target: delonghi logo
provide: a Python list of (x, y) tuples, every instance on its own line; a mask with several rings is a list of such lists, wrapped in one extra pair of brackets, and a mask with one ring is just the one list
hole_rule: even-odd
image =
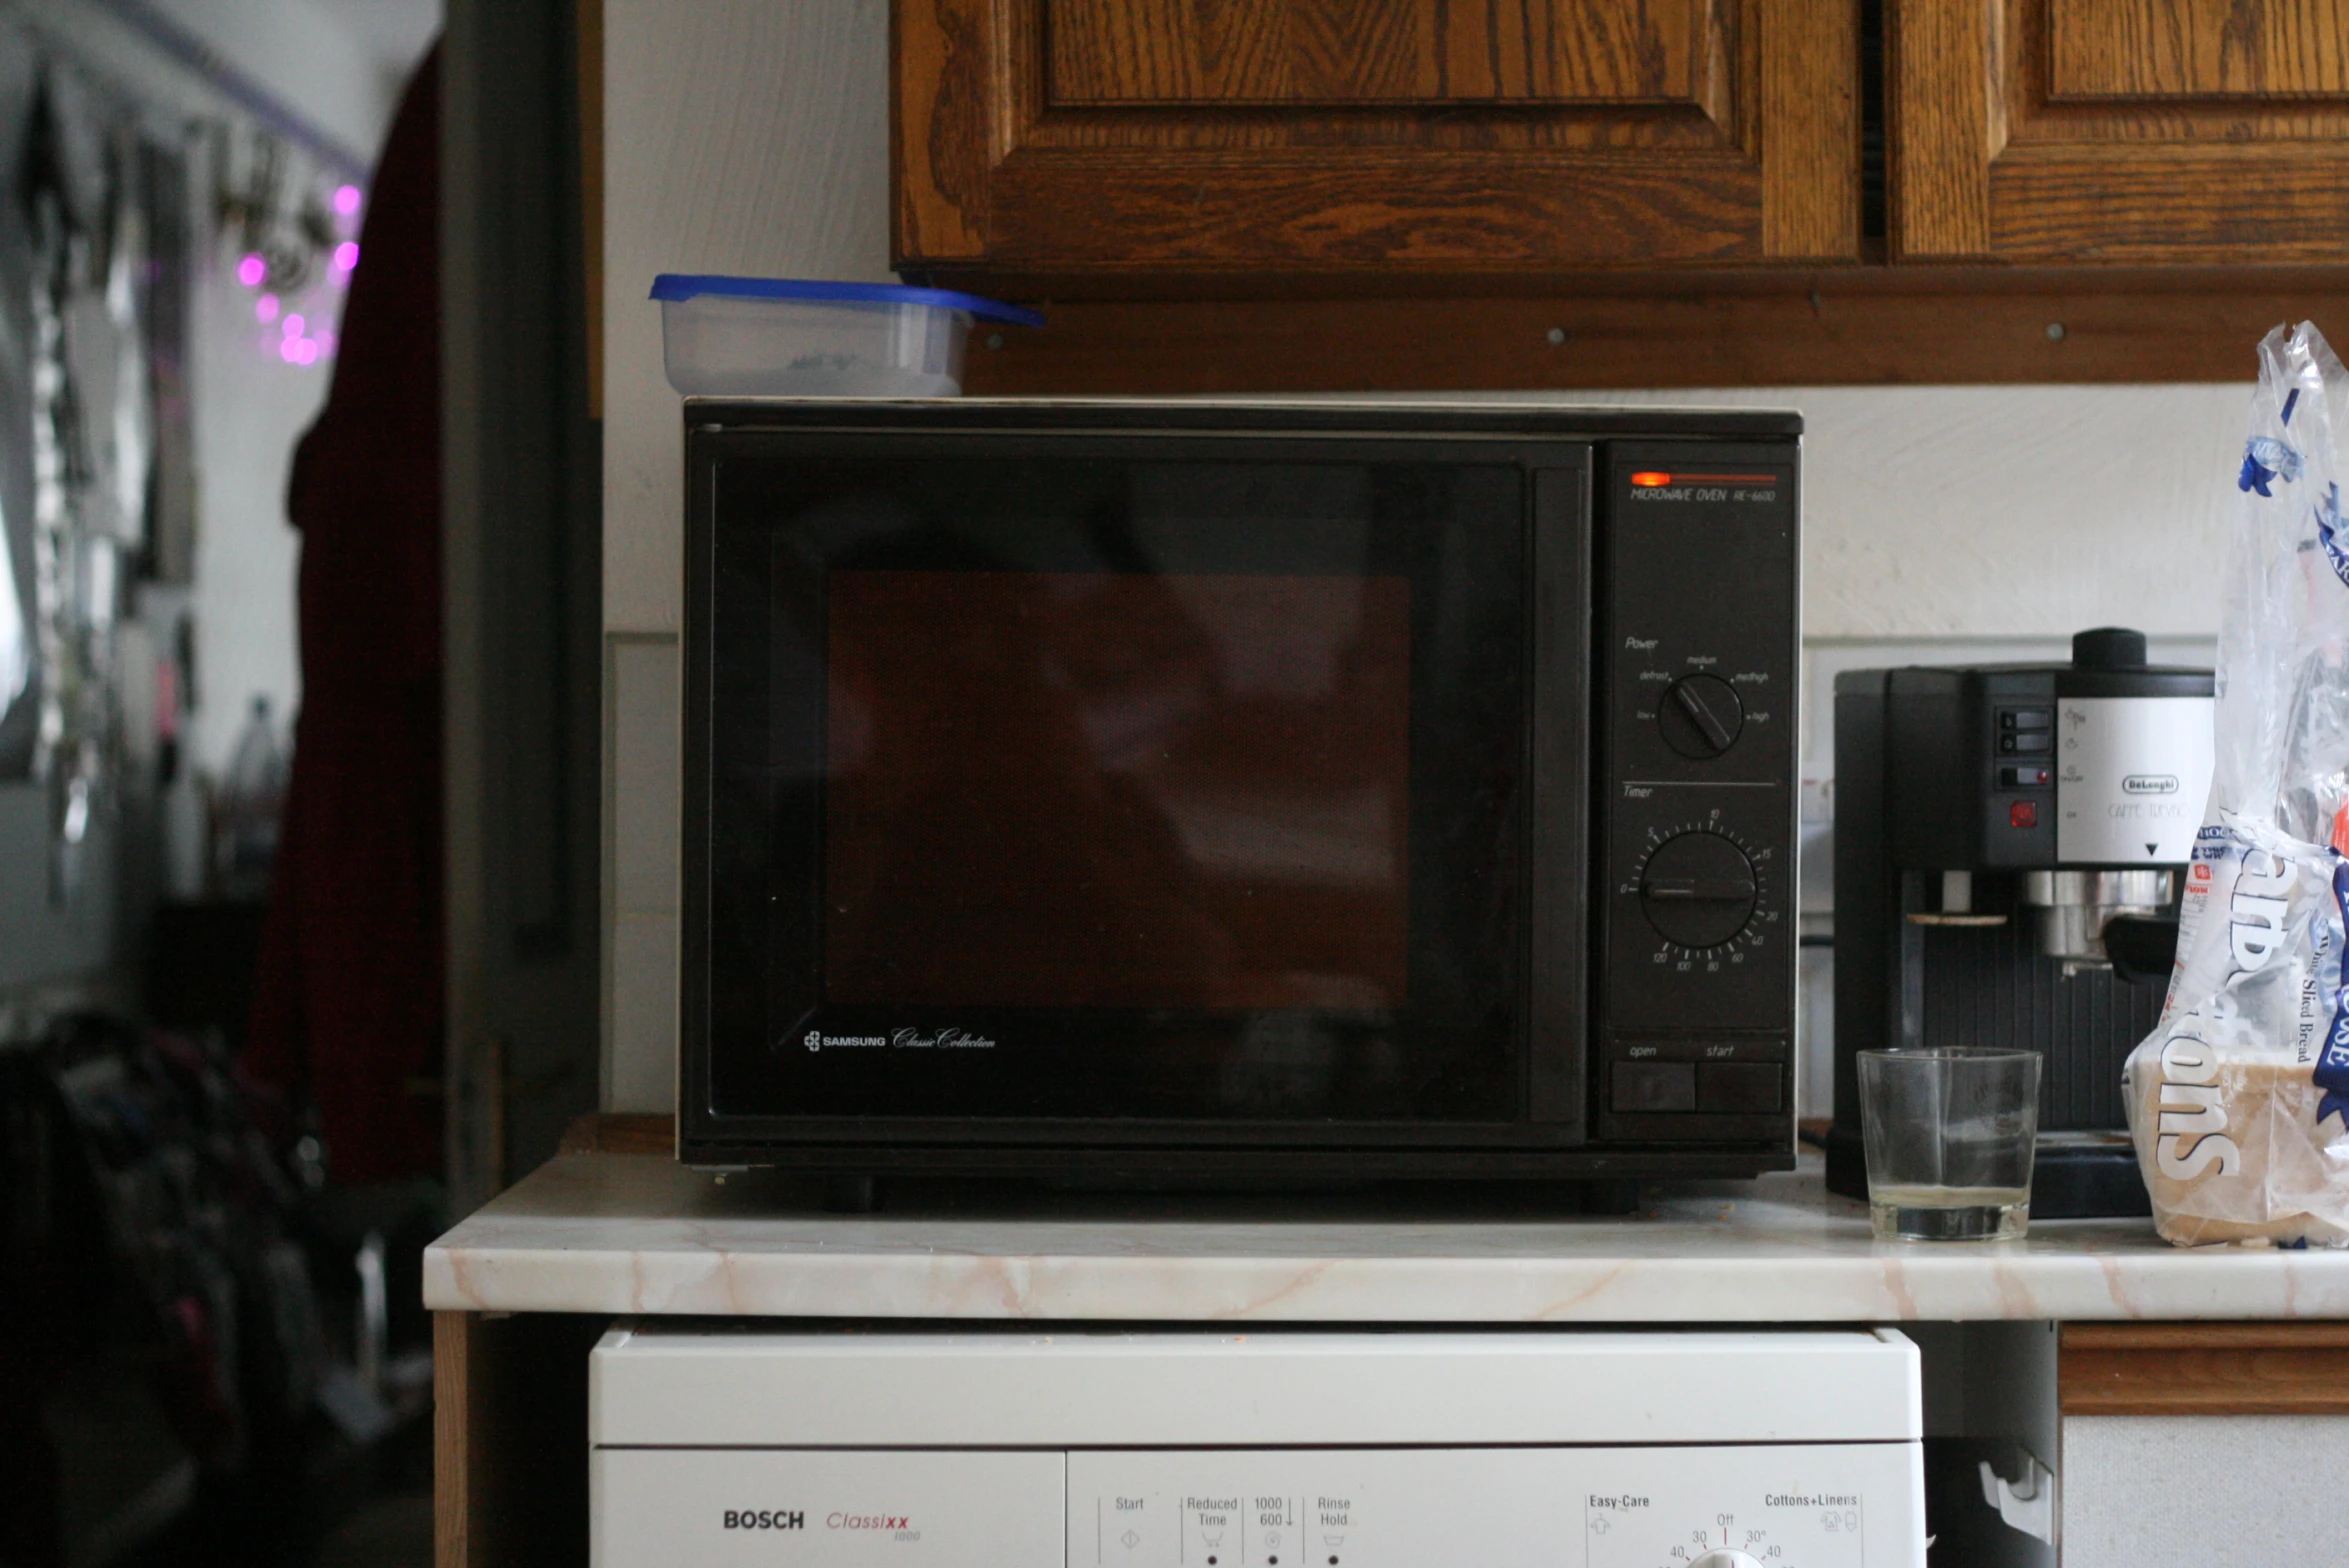
[(723, 1514), (723, 1528), (728, 1530), (749, 1529), (799, 1530), (804, 1528), (804, 1514), (800, 1511), (766, 1510), (725, 1510)]
[(2121, 780), (2124, 793), (2131, 795), (2168, 795), (2177, 793), (2180, 787), (2180, 780), (2175, 775), (2130, 775)]

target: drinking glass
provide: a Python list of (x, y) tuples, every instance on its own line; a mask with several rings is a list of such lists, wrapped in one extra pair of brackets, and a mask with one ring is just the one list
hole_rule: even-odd
[(2001, 1240), (2022, 1237), (2027, 1228), (2042, 1057), (2031, 1049), (1917, 1048), (1857, 1052), (1866, 1163), (1874, 1234), (1884, 1240)]

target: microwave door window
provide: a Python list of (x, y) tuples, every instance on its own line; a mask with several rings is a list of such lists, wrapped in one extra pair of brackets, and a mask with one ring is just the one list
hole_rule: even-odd
[[(1500, 1120), (1516, 1110), (1522, 938), (1510, 914), (1522, 850), (1524, 529), (1521, 475), (1504, 467), (991, 460), (739, 464), (719, 493), (713, 688), (727, 692), (730, 665), (765, 679), (766, 735), (713, 725), (712, 846), (735, 845), (711, 888), (714, 1099), (731, 1114)], [(763, 887), (723, 885), (757, 858)], [(725, 751), (755, 748), (758, 767), (728, 769)]]
[(1404, 576), (850, 571), (829, 578), (829, 785), (825, 815), (825, 999), (840, 1005), (1239, 1012), (1306, 1008), (1376, 1014), (1408, 1005), (1410, 581)]

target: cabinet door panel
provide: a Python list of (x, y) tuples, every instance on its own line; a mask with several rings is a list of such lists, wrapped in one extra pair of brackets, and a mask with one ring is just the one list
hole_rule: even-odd
[(1617, 0), (1383, 0), (1047, 0), (1043, 11), (1050, 66), (1049, 102), (1056, 106), (1123, 104), (1587, 103), (1690, 102), (1696, 97), (1710, 7), (1701, 0), (1622, 4)]
[(1889, 207), (1895, 260), (1992, 259), (2034, 262), (2191, 263), (2337, 261), (2349, 245), (2349, 0), (1889, 0)]
[[(1342, 170), (1312, 157), (1252, 160), (1218, 171), (1213, 223), (1198, 221), (1197, 172), (1132, 156), (1037, 155), (996, 187), (996, 229), (1019, 236), (1022, 255), (1056, 266), (1113, 268), (1138, 253), (1169, 269), (1265, 267), (1277, 258), (1310, 256), (1320, 266), (1540, 270), (1553, 262), (1566, 236), (1587, 251), (1683, 262), (1746, 259), (1760, 254), (1750, 227), (1754, 181), (1730, 169), (1692, 169), (1664, 182), (1634, 169), (1588, 166), (1546, 186), (1523, 179), (1523, 160), (1475, 155), (1454, 158), (1444, 191), (1401, 199), (1381, 192), (1411, 190), (1418, 178), (1418, 156), (1353, 157)], [(1060, 199), (1060, 191), (1083, 180), (1118, 192), (1114, 224), (1093, 207)]]
[(1403, 273), (1540, 272), (1570, 265), (1857, 259), (1859, 226), (1857, 8), (1840, 0), (895, 0), (896, 262), (907, 270), (976, 282), (1072, 272), (1129, 276), (1146, 292), (1155, 273), (1269, 274), (1380, 267)]
[(2100, 99), (2285, 98), (2349, 96), (2349, 0), (2051, 0), (2049, 101), (2055, 103)]

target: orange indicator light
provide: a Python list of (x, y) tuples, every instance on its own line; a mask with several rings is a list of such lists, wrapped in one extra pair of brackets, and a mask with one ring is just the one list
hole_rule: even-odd
[(1630, 483), (1636, 487), (1648, 488), (1668, 486), (1672, 483), (1672, 475), (1664, 472), (1635, 472), (1630, 477)]

